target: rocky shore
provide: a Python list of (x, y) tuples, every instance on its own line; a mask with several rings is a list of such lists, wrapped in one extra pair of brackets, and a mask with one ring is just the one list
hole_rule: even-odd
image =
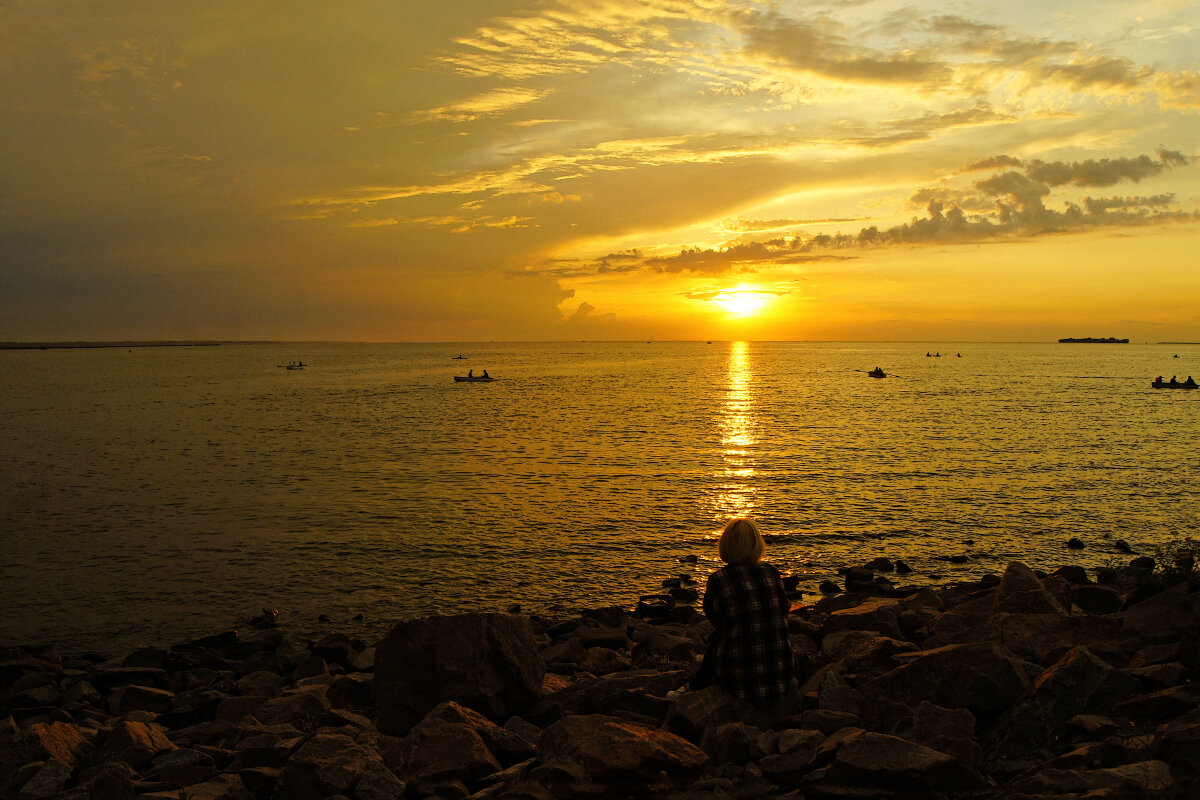
[[(663, 580), (663, 592), (641, 598), (635, 608), (601, 607), (571, 618), (479, 613), (402, 621), (378, 644), (335, 633), (298, 645), (266, 614), (243, 628), (163, 649), (141, 649), (120, 659), (56, 657), (19, 648), (0, 651), (0, 800), (257, 800), (393, 800), (397, 798), (544, 800), (551, 798), (789, 798), (819, 800), (866, 798), (1200, 798), (1200, 595), (1194, 580), (1169, 584), (1151, 561), (1092, 578), (1081, 568), (1063, 567), (1045, 575), (1014, 562), (1001, 574), (940, 588), (898, 588), (885, 578), (893, 563), (878, 559), (846, 573), (843, 585), (812, 604), (796, 603), (788, 625), (804, 678), (794, 702), (770, 710), (750, 706), (713, 687), (696, 692), (684, 689), (711, 632), (687, 576)], [(1191, 565), (1170, 577), (1195, 578)]]

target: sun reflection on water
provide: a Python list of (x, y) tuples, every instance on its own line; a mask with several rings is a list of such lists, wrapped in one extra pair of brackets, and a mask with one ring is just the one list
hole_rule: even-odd
[(755, 391), (748, 343), (739, 341), (730, 343), (725, 404), (719, 422), (723, 461), (723, 465), (718, 475), (718, 488), (715, 504), (720, 513), (727, 517), (752, 515), (757, 506), (756, 499), (757, 488), (754, 481), (756, 470), (757, 420)]

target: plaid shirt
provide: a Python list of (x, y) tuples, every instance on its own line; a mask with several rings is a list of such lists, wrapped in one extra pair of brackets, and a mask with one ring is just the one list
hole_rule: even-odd
[(759, 704), (780, 699), (789, 692), (794, 669), (793, 654), (787, 636), (786, 616), (790, 608), (778, 570), (770, 564), (757, 563), (748, 565), (728, 565), (709, 576), (703, 602), (704, 612), (715, 627), (714, 645), (710, 645), (717, 682), (727, 690), (745, 700)]

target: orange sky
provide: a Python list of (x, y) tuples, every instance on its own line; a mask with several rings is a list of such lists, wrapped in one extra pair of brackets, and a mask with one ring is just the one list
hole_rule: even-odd
[(0, 340), (169, 339), (507, 340), (652, 338), (1046, 340), (1075, 334), (1200, 342), (1200, 167), (1200, 13), (1193, 2), (1076, 0), (990, 9), (974, 4), (628, 0), (282, 3), (15, 0), (0, 8), (0, 238)]

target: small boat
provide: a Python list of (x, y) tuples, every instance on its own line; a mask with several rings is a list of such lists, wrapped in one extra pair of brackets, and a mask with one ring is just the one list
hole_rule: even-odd
[(1189, 377), (1188, 381), (1180, 382), (1177, 380), (1165, 381), (1158, 379), (1152, 381), (1151, 386), (1156, 389), (1197, 389), (1200, 385), (1196, 381)]
[(454, 376), (454, 382), (491, 382), (495, 380), (495, 378), (488, 376)]
[(452, 356), (452, 360), (463, 360), (467, 358), (466, 356), (460, 354), (453, 357)]
[(285, 369), (290, 370), (300, 370), (304, 369), (306, 365), (301, 361), (294, 362), (289, 362), (286, 366), (285, 364)]
[(886, 374), (881, 368), (877, 367), (872, 370), (867, 372), (867, 376), (874, 378), (885, 378)]

